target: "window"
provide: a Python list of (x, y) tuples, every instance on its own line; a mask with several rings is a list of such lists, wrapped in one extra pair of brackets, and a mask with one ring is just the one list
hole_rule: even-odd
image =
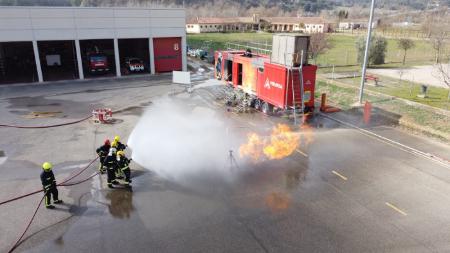
[(212, 25), (210, 25), (210, 28), (212, 28)]
[(200, 26), (200, 28), (203, 28), (203, 26)]

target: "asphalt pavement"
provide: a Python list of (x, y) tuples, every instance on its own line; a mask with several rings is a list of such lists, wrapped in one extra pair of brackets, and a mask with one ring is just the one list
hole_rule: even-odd
[[(125, 141), (146, 108), (152, 105), (153, 100), (166, 95), (193, 108), (207, 108), (222, 116), (233, 129), (232, 134), (243, 138), (252, 131), (266, 136), (277, 123), (288, 124), (303, 136), (299, 147), (292, 155), (280, 160), (268, 160), (252, 163), (236, 155), (236, 165), (230, 165), (230, 170), (236, 171), (236, 177), (231, 180), (198, 177), (195, 181), (180, 183), (165, 179), (148, 169), (132, 163), (133, 189), (107, 189), (105, 176), (96, 176), (91, 180), (73, 187), (60, 187), (60, 196), (66, 202), (55, 210), (40, 209), (24, 240), (14, 252), (450, 252), (450, 169), (435, 161), (406, 151), (400, 147), (362, 133), (358, 130), (318, 115), (304, 128), (292, 126), (292, 120), (277, 116), (269, 117), (257, 112), (238, 114), (228, 110), (216, 97), (220, 89), (214, 86), (197, 89), (187, 94), (185, 87), (169, 83), (170, 76), (153, 79), (135, 79), (80, 83), (76, 82), (38, 86), (20, 86), (0, 87), (0, 111), (3, 123), (34, 125), (54, 124), (79, 119), (99, 107), (108, 107), (120, 111), (114, 115), (115, 123), (107, 125), (96, 125), (89, 121), (63, 127), (44, 129), (22, 129), (0, 128), (1, 150), (4, 155), (0, 159), (0, 201), (40, 188), (39, 176), (41, 163), (48, 159), (54, 163), (56, 176), (59, 181), (73, 174), (95, 157), (94, 149), (106, 138), (119, 134)], [(39, 194), (0, 206), (0, 252), (6, 252), (22, 232), (41, 197)], [(376, 126), (362, 127), (428, 153), (450, 154), (448, 145), (400, 131), (389, 123), (377, 122)], [(55, 112), (49, 117), (27, 117), (34, 112)], [(84, 179), (96, 171), (94, 166), (78, 179)], [(351, 117), (338, 114), (330, 116), (351, 121)]]

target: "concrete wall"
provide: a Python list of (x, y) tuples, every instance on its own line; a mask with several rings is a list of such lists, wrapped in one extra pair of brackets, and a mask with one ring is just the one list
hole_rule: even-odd
[[(37, 41), (74, 40), (76, 46), (78, 62), (80, 63), (79, 40), (108, 39), (114, 39), (116, 58), (116, 66), (120, 66), (118, 55), (117, 40), (131, 38), (149, 38), (149, 42), (158, 37), (180, 37), (182, 41), (183, 56), (182, 63), (184, 71), (187, 67), (186, 58), (186, 31), (185, 21), (186, 17), (185, 10), (180, 8), (173, 9), (169, 8), (103, 8), (81, 7), (12, 7), (2, 6), (0, 10), (0, 42), (33, 41), (35, 55), (37, 52)], [(42, 82), (42, 74), (40, 70), (40, 61), (36, 60), (38, 71), (39, 81)], [(151, 57), (151, 72), (154, 73), (154, 66), (153, 57)], [(153, 54), (152, 42), (149, 43), (150, 55)], [(120, 70), (116, 74), (120, 77)], [(83, 79), (82, 72), (79, 77)]]
[(0, 42), (5, 41), (57, 40), (92, 39), (121, 38), (137, 38), (164, 37), (185, 36), (185, 9), (151, 9), (117, 8), (85, 8), (63, 7), (0, 7)]

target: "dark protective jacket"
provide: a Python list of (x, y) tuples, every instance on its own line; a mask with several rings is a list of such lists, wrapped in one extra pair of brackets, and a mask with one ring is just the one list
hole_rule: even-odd
[(122, 144), (124, 143), (118, 142), (117, 143), (117, 151), (122, 151), (126, 149), (127, 147), (127, 145)]
[(105, 159), (104, 165), (111, 169), (116, 169), (117, 167), (117, 163), (116, 156), (114, 155), (110, 156), (107, 156)]
[(52, 171), (42, 171), (42, 172), (40, 176), (42, 184), (45, 190), (47, 190), (54, 186), (55, 188), (56, 186), (56, 181), (54, 175)]
[(109, 145), (104, 145), (100, 146), (99, 148), (97, 148), (96, 152), (99, 156), (103, 157), (108, 155), (109, 150), (111, 146)]
[(129, 169), (129, 167), (130, 159), (129, 159), (125, 157), (121, 157), (119, 161), (117, 161), (117, 165), (119, 169), (123, 171), (124, 170)]

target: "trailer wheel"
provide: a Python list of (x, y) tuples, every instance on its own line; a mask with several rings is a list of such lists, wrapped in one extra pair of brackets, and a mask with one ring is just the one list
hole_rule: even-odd
[(266, 102), (263, 102), (262, 107), (262, 112), (267, 115), (271, 115), (273, 112), (273, 105), (270, 104)]
[(254, 108), (257, 110), (261, 110), (261, 101), (258, 99), (256, 99), (254, 103)]

